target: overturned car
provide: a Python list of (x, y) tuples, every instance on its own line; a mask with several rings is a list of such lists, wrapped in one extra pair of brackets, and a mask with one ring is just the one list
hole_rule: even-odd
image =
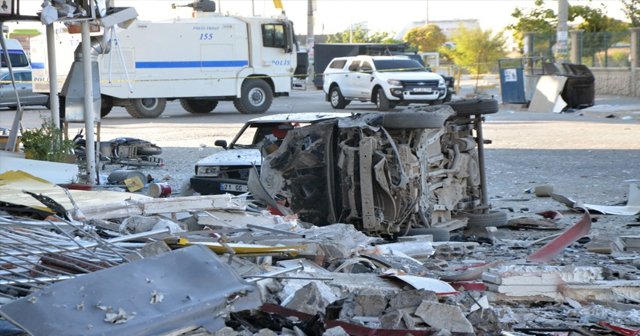
[(426, 227), (455, 229), (465, 226), (467, 216), (471, 216), (476, 220), (494, 216), (488, 209), (482, 155), (481, 114), (497, 112), (497, 103), (493, 100), (455, 102), (450, 105), (420, 107), (397, 113), (369, 113), (317, 122), (311, 125), (290, 130), (277, 150), (264, 157), (259, 178), (251, 176), (248, 189), (259, 199), (299, 215), (302, 220), (318, 225), (334, 223), (351, 223), (369, 235), (402, 235), (412, 228)]

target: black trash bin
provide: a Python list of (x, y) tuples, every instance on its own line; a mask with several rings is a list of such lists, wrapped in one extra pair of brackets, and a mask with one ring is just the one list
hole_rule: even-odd
[(586, 66), (582, 64), (560, 63), (545, 63), (543, 67), (545, 74), (550, 74), (568, 77), (561, 94), (562, 98), (567, 104), (568, 108), (575, 108), (579, 109), (589, 107), (594, 105), (595, 97), (595, 79), (590, 69)]

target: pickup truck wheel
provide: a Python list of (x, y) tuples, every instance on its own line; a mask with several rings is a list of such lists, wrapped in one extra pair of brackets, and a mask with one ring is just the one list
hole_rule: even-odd
[(376, 91), (376, 108), (380, 111), (387, 111), (391, 109), (392, 108), (389, 100), (386, 96), (382, 88), (378, 88)]
[(234, 105), (239, 112), (243, 114), (261, 114), (267, 111), (272, 104), (273, 96), (271, 88), (264, 80), (258, 79), (248, 79), (243, 82), (241, 90), (241, 97), (234, 99)]
[(166, 106), (166, 99), (160, 98), (142, 98), (140, 99), (130, 99), (125, 107), (125, 108), (130, 115), (135, 118), (156, 118), (162, 114)]
[(102, 118), (106, 117), (111, 111), (113, 107), (113, 101), (112, 97), (103, 95), (101, 97), (101, 108), (100, 113)]
[(338, 86), (335, 86), (330, 89), (329, 94), (329, 100), (332, 107), (332, 108), (337, 109), (344, 109), (349, 103), (349, 101), (345, 99), (340, 90)]
[(205, 100), (203, 99), (180, 99), (180, 103), (183, 109), (188, 112), (194, 114), (204, 114), (212, 112), (218, 104), (218, 101), (209, 99)]
[(443, 127), (445, 121), (449, 116), (449, 114), (434, 113), (426, 112), (398, 112), (396, 113), (392, 113), (384, 114), (382, 122), (382, 126), (388, 129), (414, 129), (435, 128), (439, 128)]
[(457, 100), (446, 103), (448, 105), (455, 111), (457, 116), (467, 116), (479, 114), (490, 114), (495, 113), (499, 111), (498, 102), (494, 99), (464, 99), (462, 100)]

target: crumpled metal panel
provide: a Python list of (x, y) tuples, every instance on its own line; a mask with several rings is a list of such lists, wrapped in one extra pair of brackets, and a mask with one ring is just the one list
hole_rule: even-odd
[(0, 315), (33, 335), (158, 335), (187, 326), (203, 326), (211, 332), (224, 327), (224, 317), (227, 312), (256, 308), (262, 304), (257, 287), (246, 282), (212, 252), (204, 246), (192, 246), (145, 259), (92, 273), (54, 284), (44, 289), (0, 308)]

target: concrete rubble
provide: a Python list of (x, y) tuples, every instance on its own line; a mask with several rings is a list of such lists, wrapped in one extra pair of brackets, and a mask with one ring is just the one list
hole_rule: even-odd
[[(537, 214), (511, 214), (509, 222), (495, 210), (458, 217), (456, 202), (466, 202), (475, 207), (486, 201), (475, 178), (461, 174), (460, 166), (469, 167), (476, 157), (470, 120), (447, 124), (452, 160), (445, 162), (441, 148), (431, 153), (442, 132), (413, 131), (425, 145), (422, 154), (440, 169), (426, 184), (405, 185), (410, 171), (424, 170), (412, 156), (410, 134), (398, 129), (387, 136), (355, 119), (358, 127), (341, 125), (346, 135), (344, 160), (355, 160), (354, 138), (368, 147), (383, 139), (390, 159), (378, 157), (379, 162), (397, 166), (399, 176), (389, 176), (390, 188), (380, 163), (378, 184), (387, 187), (386, 198), (365, 199), (361, 204), (345, 197), (344, 204), (354, 205), (350, 217), (363, 221), (353, 225), (336, 220), (315, 226), (304, 218), (331, 218), (301, 197), (304, 187), (291, 195), (306, 215), (278, 215), (262, 208), (245, 195), (177, 196), (154, 198), (139, 193), (108, 190), (69, 190), (20, 171), (0, 175), (0, 317), (0, 334), (134, 335), (217, 335), (221, 336), (278, 335), (640, 335), (640, 240), (639, 225), (630, 226), (624, 235), (605, 237), (593, 232), (593, 223), (599, 218), (585, 211), (573, 212), (582, 205), (548, 191), (535, 193), (571, 204), (569, 209), (559, 206)], [(633, 185), (627, 205), (606, 210), (635, 213), (640, 191)], [(388, 212), (357, 213), (362, 205), (386, 204)], [(439, 199), (437, 208), (414, 200), (413, 195), (423, 195), (430, 200)], [(395, 205), (391, 191), (400, 185), (405, 199)], [(428, 208), (431, 218), (419, 219), (419, 208)], [(417, 220), (431, 221), (433, 226), (415, 225)], [(408, 142), (395, 147), (393, 138)], [(365, 129), (372, 138), (359, 139)], [(458, 186), (447, 184), (455, 176)], [(305, 155), (305, 164), (316, 157)], [(346, 171), (347, 177), (354, 178), (354, 171)]]

